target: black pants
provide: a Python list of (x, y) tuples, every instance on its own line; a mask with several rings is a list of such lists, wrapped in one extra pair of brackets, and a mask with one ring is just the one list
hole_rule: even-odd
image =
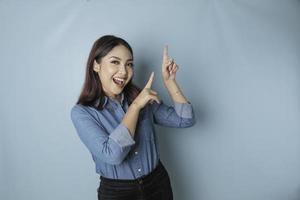
[(170, 181), (169, 176), (163, 164), (159, 161), (158, 166), (149, 174), (140, 178), (133, 180), (122, 180), (110, 179), (100, 176), (100, 185), (97, 190), (98, 194), (98, 200), (173, 200), (173, 195)]

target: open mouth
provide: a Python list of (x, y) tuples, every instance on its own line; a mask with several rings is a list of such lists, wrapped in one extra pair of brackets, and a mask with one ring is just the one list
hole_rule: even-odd
[(117, 85), (121, 87), (124, 85), (125, 81), (125, 79), (117, 78), (113, 78), (113, 82)]

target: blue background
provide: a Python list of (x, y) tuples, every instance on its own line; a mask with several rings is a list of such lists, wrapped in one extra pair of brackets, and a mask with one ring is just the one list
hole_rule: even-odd
[(0, 115), (1, 138), (0, 143), (0, 199), (7, 200), (28, 199), (32, 200), (97, 199), (96, 190), (99, 184), (99, 179), (89, 152), (80, 141), (70, 120), (70, 108), (75, 104), (84, 80), (87, 57), (93, 43), (97, 38), (105, 34), (113, 34), (124, 38), (133, 46), (135, 60), (135, 71), (134, 80), (140, 87), (144, 86), (152, 71), (156, 72), (153, 87), (167, 104), (171, 102), (161, 78), (161, 70), (162, 52), (164, 44), (168, 44), (170, 56), (178, 63), (177, 81), (185, 96), (192, 102), (197, 119), (196, 125), (186, 129), (176, 129), (157, 126), (162, 159), (171, 177), (175, 200), (295, 200), (300, 198), (300, 36), (300, 0), (192, 0), (188, 1), (178, 0), (147, 1), (129, 0), (105, 0), (16, 1), (1, 0), (0, 5), (0, 56), (1, 60), (0, 87), (1, 94)]

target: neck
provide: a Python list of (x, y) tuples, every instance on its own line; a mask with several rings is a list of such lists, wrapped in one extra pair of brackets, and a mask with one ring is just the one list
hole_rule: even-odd
[(121, 102), (121, 94), (113, 96), (109, 96), (110, 99), (111, 97), (111, 99), (116, 101)]

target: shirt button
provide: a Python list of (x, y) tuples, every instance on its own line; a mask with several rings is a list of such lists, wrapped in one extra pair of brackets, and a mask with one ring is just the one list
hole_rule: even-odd
[(141, 169), (139, 167), (138, 171), (141, 172)]
[(139, 153), (136, 151), (135, 154), (136, 155)]

